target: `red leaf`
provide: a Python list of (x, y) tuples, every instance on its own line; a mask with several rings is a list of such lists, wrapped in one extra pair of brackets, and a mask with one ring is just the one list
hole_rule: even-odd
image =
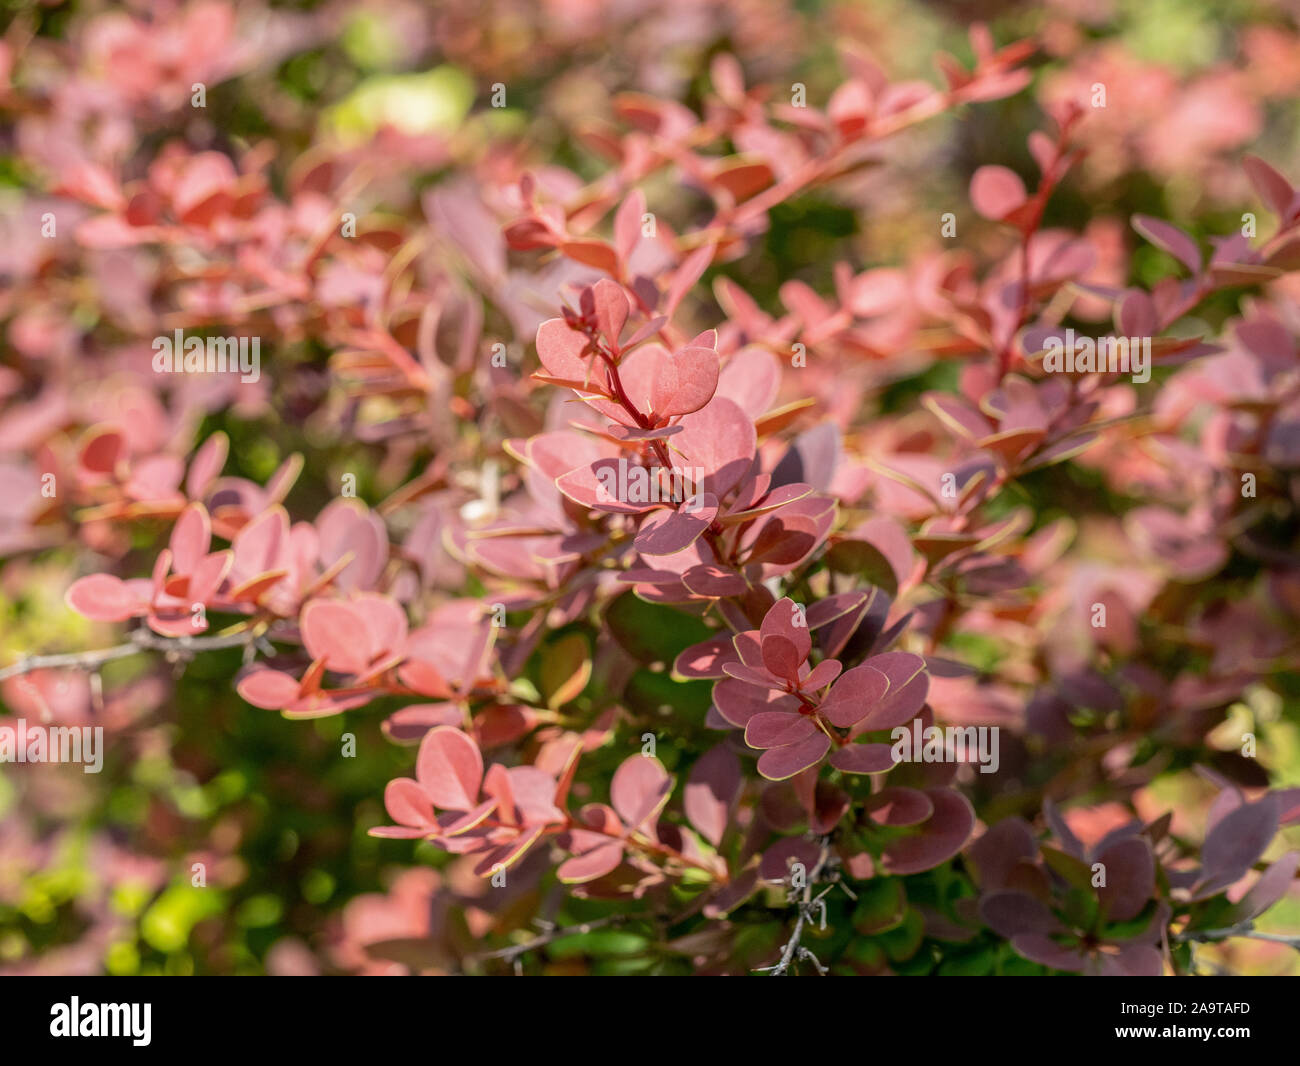
[(1252, 919), (1262, 914), (1285, 896), (1293, 883), (1297, 869), (1300, 865), (1300, 852), (1292, 851), (1283, 855), (1268, 867), (1237, 905), (1234, 911), (1234, 923)]
[(813, 735), (795, 744), (768, 750), (758, 759), (758, 770), (762, 776), (771, 780), (785, 780), (814, 766), (823, 758), (830, 747), (831, 740), (824, 732), (818, 731)]
[(861, 731), (887, 729), (911, 720), (924, 706), (929, 687), (929, 676), (925, 669), (925, 661), (919, 656), (908, 653), (892, 652), (870, 658), (864, 665), (879, 671), (889, 679), (889, 690), (857, 727)]
[(891, 826), (910, 826), (919, 824), (930, 818), (934, 812), (934, 806), (929, 796), (924, 792), (916, 789), (900, 787), (887, 787), (869, 798), (865, 804), (865, 809), (876, 824)]
[(99, 428), (88, 431), (79, 451), (78, 460), (81, 467), (93, 473), (105, 475), (110, 475), (115, 471), (117, 464), (125, 455), (126, 443), (124, 435), (116, 429)]
[(896, 766), (890, 745), (883, 744), (855, 744), (844, 747), (835, 752), (829, 760), (831, 765), (842, 772), (858, 774), (874, 774), (886, 772)]
[(795, 710), (799, 705), (798, 700), (793, 696), (760, 689), (739, 680), (729, 679), (714, 685), (713, 696), (714, 704), (723, 718), (738, 728), (744, 728), (753, 716), (763, 712), (781, 710)]
[(1267, 793), (1255, 803), (1245, 803), (1226, 814), (1214, 827), (1208, 835), (1202, 849), (1202, 859), (1206, 875), (1217, 882), (1229, 883), (1244, 874), (1265, 851), (1278, 829), (1278, 803), (1276, 793)]
[(661, 509), (652, 514), (642, 523), (634, 541), (635, 550), (646, 556), (670, 556), (686, 550), (708, 529), (718, 512), (717, 498), (705, 492), (693, 497), (676, 510)]
[(939, 865), (957, 853), (965, 844), (975, 823), (974, 813), (969, 802), (961, 794), (948, 789), (927, 789), (927, 793), (934, 807), (934, 814), (921, 828), (922, 832), (892, 841), (885, 846), (880, 863), (888, 873), (895, 876), (921, 872)]
[(1098, 889), (1098, 898), (1107, 920), (1126, 921), (1136, 917), (1151, 899), (1155, 886), (1155, 863), (1149, 847), (1145, 841), (1137, 838), (1130, 838), (1118, 842), (1094, 857), (1094, 862), (1102, 863), (1106, 872), (1106, 884)]
[(603, 241), (593, 240), (564, 241), (560, 246), (561, 252), (569, 258), (613, 275), (618, 273), (618, 256), (614, 249)]
[(804, 740), (820, 730), (810, 718), (799, 714), (780, 711), (758, 713), (750, 718), (745, 727), (745, 741), (751, 747), (757, 749), (768, 749), (784, 747)]
[(777, 677), (793, 682), (798, 681), (799, 669), (803, 661), (795, 644), (783, 635), (770, 635), (762, 639), (761, 649), (765, 668)]
[(687, 818), (703, 837), (715, 846), (719, 844), (726, 829), (731, 807), (740, 791), (742, 780), (740, 761), (737, 756), (724, 745), (717, 745), (700, 758), (692, 768), (684, 792), (683, 806)]
[(772, 606), (765, 615), (760, 630), (760, 638), (764, 641), (769, 637), (779, 636), (788, 641), (793, 647), (799, 664), (806, 660), (811, 650), (811, 637), (806, 617), (801, 617), (801, 613), (792, 599), (785, 597)]
[(846, 672), (837, 680), (820, 706), (820, 712), (834, 725), (841, 728), (847, 728), (860, 721), (876, 710), (890, 689), (890, 681), (888, 676), (873, 666), (864, 664)]

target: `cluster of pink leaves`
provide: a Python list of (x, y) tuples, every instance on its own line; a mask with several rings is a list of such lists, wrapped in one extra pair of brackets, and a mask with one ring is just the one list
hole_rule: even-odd
[[(1188, 272), (1142, 291), (1095, 237), (1041, 228), (1047, 201), (1095, 134), (1073, 95), (1052, 108), (1056, 131), (1029, 139), (1041, 181), (1032, 193), (1005, 167), (978, 169), (969, 193), (976, 212), (1006, 230), (1006, 254), (985, 265), (970, 251), (924, 252), (902, 267), (861, 271), (836, 263), (832, 298), (794, 280), (780, 288), (785, 314), (769, 315), (734, 281), (720, 276), (713, 292), (725, 317), (702, 330), (686, 327), (705, 272), (749, 253), (777, 203), (859, 173), (885, 137), (958, 104), (1007, 96), (1027, 83), (1024, 43), (1000, 50), (976, 29), (972, 71), (943, 56), (945, 87), (889, 81), (865, 54), (846, 52), (848, 79), (823, 107), (792, 108), (747, 85), (734, 58), (718, 57), (702, 115), (672, 101), (626, 93), (583, 137), (611, 168), (591, 185), (560, 168), (461, 162), (471, 179), (432, 189), (423, 210), (465, 275), (422, 256), (397, 280), (391, 256), (422, 225), (364, 228), (357, 242), (337, 237), (338, 207), (359, 189), (358, 153), (307, 157), (291, 170), (282, 201), (265, 175), (271, 157), (165, 147), (140, 176), (123, 178), (108, 158), (84, 159), (62, 113), (25, 122), (27, 142), (46, 141), (60, 175), (50, 192), (85, 205), (72, 250), (34, 251), (26, 277), (33, 293), (46, 255), (112, 256), (169, 299), (165, 328), (223, 323), (291, 344), (312, 335), (337, 350), (331, 367), (350, 399), (391, 398), (400, 415), (354, 428), (401, 460), (430, 438), (446, 451), (376, 511), (340, 499), (311, 521), (292, 522), (282, 505), (302, 466), (291, 459), (265, 485), (224, 477), (225, 437), (212, 436), (188, 465), (164, 443), (228, 395), (176, 383), (167, 412), (153, 397), (145, 344), (109, 353), (133, 382), (103, 388), (114, 416), (53, 386), (0, 424), (6, 496), (0, 536), (20, 546), (61, 516), (92, 546), (123, 555), (121, 529), (144, 519), (176, 520), (150, 578), (82, 577), (68, 594), (79, 612), (107, 623), (137, 618), (167, 637), (203, 634), (210, 612), (295, 649), (254, 666), (237, 683), (249, 702), (296, 717), (338, 713), (383, 697), (427, 699), (391, 714), (388, 735), (420, 745), (415, 776), (388, 785), (389, 836), (429, 838), (450, 852), (473, 854), (480, 875), (522, 861), (543, 840), (566, 853), (559, 876), (593, 894), (640, 894), (691, 867), (715, 881), (706, 913), (723, 914), (798, 860), (811, 869), (836, 826), (881, 831), (868, 850), (846, 833), (833, 846), (852, 877), (928, 870), (962, 851), (977, 823), (952, 766), (896, 766), (880, 733), (913, 720), (999, 723), (1028, 738), (1066, 745), (1125, 790), (1143, 783), (1122, 761), (1144, 732), (1189, 749), (1204, 742), (1205, 718), (1293, 651), (1300, 582), (1273, 545), (1254, 545), (1265, 569), (1258, 601), (1176, 617), (1193, 649), (1215, 649), (1209, 675), (1157, 673), (1137, 619), (1164, 587), (1216, 575), (1234, 545), (1241, 473), (1284, 480), (1300, 463), (1300, 411), (1294, 387), (1296, 316), (1286, 277), (1299, 263), (1300, 194), (1268, 164), (1249, 158), (1244, 170), (1280, 224), (1265, 242), (1220, 237), (1208, 258), (1188, 233), (1139, 215), (1132, 228)], [(1061, 847), (1051, 852), (1015, 820), (990, 828), (970, 852), (984, 896), (975, 915), (1027, 956), (1061, 969), (1146, 970), (1167, 922), (1247, 876), (1279, 823), (1295, 819), (1225, 785), (1226, 804), (1251, 811), (1251, 848), (1226, 855), (1239, 830), (1211, 828), (1199, 872), (1154, 874), (1162, 831), (1140, 824), (1086, 854), (1045, 809)], [(567, 809), (580, 756), (609, 742), (618, 713), (578, 732), (508, 688), (550, 627), (578, 620), (630, 585), (637, 596), (711, 619), (720, 636), (680, 655), (677, 676), (716, 681), (708, 724), (726, 737), (695, 761), (674, 809), (675, 782), (655, 759), (631, 755), (609, 782), (609, 802)], [(1144, 556), (1136, 571), (1061, 559), (1070, 533), (998, 504), (1014, 479), (1066, 459), (1096, 465), (1113, 485), (1158, 496), (1122, 524)], [(1153, 340), (1157, 365), (1182, 364), (1147, 412), (1117, 379), (1043, 376), (1038, 360), (1068, 312)], [(926, 416), (861, 423), (862, 398), (896, 373), (899, 351), (963, 360), (958, 392), (925, 395)], [(512, 430), (502, 449), (523, 465), (509, 499), (476, 499), (450, 470), (480, 460), (447, 430), (446, 409), (468, 421), (492, 414)], [(125, 111), (142, 125), (178, 91), (166, 67), (128, 69), (141, 29), (122, 27), (99, 40)], [(1082, 861), (1115, 867), (1105, 919), (1151, 919), (1128, 945), (1104, 945), (1060, 901)], [(642, 234), (646, 180), (670, 168), (711, 202), (708, 222), (677, 235), (662, 216), (654, 238)], [(484, 367), (483, 299), (499, 308), (521, 342), (534, 338), (541, 370), (530, 380)], [(1267, 288), (1217, 339), (1163, 336), (1216, 292), (1242, 284)], [(70, 363), (76, 347), (44, 294), (10, 329), (25, 356)], [(997, 679), (933, 654), (960, 633), (986, 633), (1012, 649)], [(371, 149), (375, 164), (426, 165), (452, 159), (453, 145), (388, 136)], [(1106, 756), (1071, 724), (1075, 711), (1137, 707)], [(136, 283), (106, 288), (109, 315), (141, 335), (154, 324)], [(205, 8), (150, 32), (176, 41), (232, 31)], [(465, 574), (440, 558), (443, 544), (490, 592), (423, 610), (424, 594), (457, 592)], [(1292, 880), (1283, 859), (1267, 870), (1239, 915), (1254, 916)], [(1113, 622), (1080, 653), (1077, 611), (1101, 598)], [(833, 580), (803, 611), (787, 596), (823, 560)], [(665, 489), (652, 501), (609, 498), (605, 473)], [(500, 633), (486, 618), (492, 602), (530, 615), (521, 633)], [(417, 514), (404, 545), (391, 544), (384, 516), (407, 505)], [(75, 492), (38, 506), (37, 472), (52, 470)], [(783, 362), (796, 343), (814, 354), (805, 373), (786, 375)], [(817, 399), (832, 417), (784, 443)], [(700, 471), (693, 496), (673, 499), (672, 481)], [(1005, 766), (1019, 774), (1030, 754), (1014, 740)], [(554, 388), (544, 427), (529, 407)], [(487, 521), (464, 519), (463, 504), (486, 506)], [(551, 257), (521, 270), (507, 255)], [(85, 426), (73, 448), (58, 430)], [(164, 251), (156, 272), (142, 253)]]

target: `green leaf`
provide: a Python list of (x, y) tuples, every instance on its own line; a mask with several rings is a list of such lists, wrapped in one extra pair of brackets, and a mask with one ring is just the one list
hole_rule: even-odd
[(833, 572), (854, 576), (866, 583), (878, 587), (893, 597), (897, 595), (897, 580), (892, 567), (882, 553), (869, 542), (857, 540), (844, 540), (831, 547), (826, 554), (826, 561)]
[(194, 926), (203, 919), (221, 911), (224, 905), (223, 893), (211, 888), (194, 888), (187, 885), (174, 885), (166, 890), (145, 913), (140, 926), (141, 935), (152, 948), (165, 953), (175, 952), (184, 947)]
[(639, 934), (620, 930), (596, 930), (591, 932), (575, 934), (556, 939), (544, 949), (549, 956), (555, 959), (561, 959), (587, 956), (594, 957), (625, 956), (635, 955), (645, 951), (650, 945), (649, 939)]
[(678, 718), (697, 725), (702, 723), (712, 702), (712, 682), (702, 680), (676, 681), (670, 675), (643, 669), (637, 671), (629, 680), (624, 693), (624, 702), (628, 709), (647, 717)]
[(852, 917), (852, 924), (857, 931), (865, 935), (879, 934), (896, 928), (903, 922), (907, 912), (907, 907), (903, 887), (900, 879), (883, 877), (869, 882), (859, 890), (859, 900)]
[(633, 657), (644, 663), (662, 663), (669, 668), (679, 653), (686, 648), (718, 635), (697, 617), (663, 605), (645, 602), (629, 590), (611, 602), (605, 613), (605, 622), (617, 642)]
[(1092, 877), (1091, 868), (1081, 860), (1059, 849), (1046, 845), (1040, 845), (1040, 851), (1047, 866), (1061, 877), (1071, 886), (1090, 892), (1092, 888)]
[(581, 633), (573, 632), (561, 637), (542, 649), (539, 677), (541, 691), (550, 709), (557, 709), (575, 699), (585, 688), (592, 675), (592, 663), (589, 644)]
[(940, 966), (938, 972), (939, 976), (985, 976), (993, 973), (997, 963), (997, 955), (993, 946), (986, 945), (972, 952), (947, 959)]
[(902, 922), (895, 928), (877, 938), (884, 948), (891, 961), (897, 963), (912, 957), (920, 946), (923, 939), (924, 922), (920, 912), (910, 908), (906, 913)]

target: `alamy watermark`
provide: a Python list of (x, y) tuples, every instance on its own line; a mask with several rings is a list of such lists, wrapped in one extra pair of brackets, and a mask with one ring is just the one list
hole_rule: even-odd
[(603, 503), (620, 503), (638, 505), (661, 504), (685, 504), (681, 509), (690, 512), (698, 498), (699, 488), (707, 474), (702, 467), (646, 467), (620, 457), (614, 464), (599, 464), (596, 470), (597, 483), (596, 498)]
[(82, 763), (85, 774), (101, 772), (103, 760), (103, 726), (29, 726), (25, 719), (17, 718), (14, 725), (0, 725), (0, 763)]
[(160, 336), (155, 338), (152, 345), (155, 353), (151, 364), (156, 373), (238, 373), (243, 383), (254, 383), (260, 379), (260, 337), (207, 337), (184, 337), (182, 329), (177, 328), (172, 337)]
[(1046, 338), (1043, 370), (1049, 373), (1120, 373), (1131, 374), (1133, 383), (1144, 383), (1150, 380), (1151, 364), (1151, 337), (1105, 337), (1098, 339), (1087, 337), (1076, 337), (1073, 328), (1068, 328), (1064, 338), (1054, 335)]
[(942, 763), (947, 762), (979, 764), (981, 773), (995, 773), (1000, 765), (999, 742), (999, 727), (977, 726), (922, 727), (921, 719), (915, 719), (908, 725), (900, 725), (890, 732), (894, 743), (890, 751), (895, 763), (910, 762)]
[(151, 1004), (121, 1003), (82, 1003), (77, 996), (72, 996), (69, 1003), (57, 1002), (51, 1006), (50, 1035), (54, 1037), (130, 1037), (134, 1046), (148, 1046), (151, 1041)]

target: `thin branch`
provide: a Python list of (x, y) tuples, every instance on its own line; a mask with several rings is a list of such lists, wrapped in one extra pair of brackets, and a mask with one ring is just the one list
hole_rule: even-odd
[(779, 961), (771, 966), (757, 968), (757, 972), (767, 972), (772, 976), (787, 975), (795, 958), (811, 961), (819, 974), (825, 975), (828, 971), (811, 951), (800, 943), (805, 925), (816, 915), (820, 915), (820, 928), (825, 929), (826, 906), (823, 898), (834, 888), (838, 880), (834, 880), (814, 898), (811, 894), (813, 885), (828, 862), (830, 856), (829, 841), (823, 840), (820, 856), (802, 889), (803, 897), (797, 904), (797, 919), (790, 937), (783, 949)]
[(201, 652), (241, 646), (256, 646), (264, 648), (264, 634), (256, 627), (248, 627), (236, 632), (204, 636), (167, 638), (143, 628), (132, 632), (127, 642), (113, 647), (76, 652), (22, 657), (15, 663), (0, 670), (0, 681), (41, 669), (73, 668), (93, 671), (105, 663), (145, 652), (162, 652), (172, 661), (191, 658)]
[(630, 916), (622, 915), (613, 915), (603, 918), (567, 927), (551, 929), (525, 943), (474, 956), (471, 961), (482, 962), (497, 959), (516, 961), (524, 954), (567, 936), (584, 934), (629, 920)]
[(1174, 939), (1179, 942), (1208, 943), (1238, 937), (1285, 944), (1300, 952), (1300, 936), (1296, 935), (1277, 934), (1256, 930), (1252, 921), (1248, 920), (1233, 927), (1209, 930), (1185, 931), (1175, 935)]

